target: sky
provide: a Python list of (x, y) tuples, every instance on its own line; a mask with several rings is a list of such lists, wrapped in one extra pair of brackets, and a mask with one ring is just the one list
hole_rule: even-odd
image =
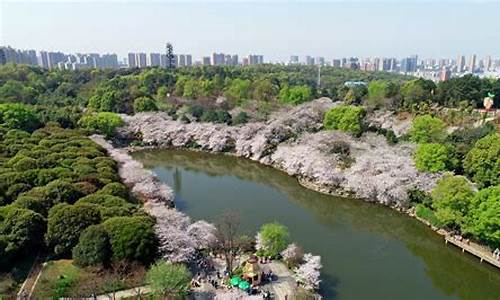
[(23, 49), (57, 50), (69, 53), (83, 52), (117, 53), (121, 59), (129, 52), (164, 52), (165, 42), (172, 42), (176, 54), (189, 53), (196, 60), (213, 52), (236, 53), (242, 56), (249, 54), (262, 54), (267, 61), (288, 61), (290, 55), (300, 55), (323, 56), (327, 58), (354, 56), (365, 57), (373, 56), (402, 57), (417, 54), (421, 57), (444, 57), (455, 58), (458, 54), (500, 57), (500, 0), (412, 0), (298, 1), (273, 0), (243, 1), (124, 1), (26, 1), (0, 0), (0, 45)]

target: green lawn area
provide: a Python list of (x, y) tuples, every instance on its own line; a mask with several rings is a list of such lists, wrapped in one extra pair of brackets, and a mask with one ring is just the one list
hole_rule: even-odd
[(26, 259), (20, 261), (16, 261), (14, 264), (15, 266), (10, 271), (5, 273), (1, 272), (0, 275), (0, 299), (4, 298), (7, 299), (14, 299), (16, 296), (18, 290), (24, 281), (28, 274), (35, 259), (35, 256), (26, 256)]
[(141, 285), (144, 275), (143, 270), (133, 270), (129, 272), (122, 272), (126, 275), (121, 275), (116, 272), (107, 271), (98, 269), (88, 269), (78, 267), (72, 264), (72, 260), (62, 259), (63, 260), (49, 261), (45, 266), (34, 291), (34, 297), (37, 299), (52, 299), (62, 297), (87, 297), (93, 294), (103, 294), (109, 292), (130, 288)]

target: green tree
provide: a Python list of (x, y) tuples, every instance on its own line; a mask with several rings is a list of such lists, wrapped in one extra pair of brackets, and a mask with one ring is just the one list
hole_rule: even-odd
[(135, 113), (141, 112), (156, 111), (158, 110), (158, 108), (155, 101), (152, 99), (148, 97), (139, 97), (134, 100), (133, 108)]
[(40, 124), (34, 110), (29, 106), (24, 104), (16, 103), (8, 103), (6, 104), (0, 104), (0, 125), (5, 126), (10, 129), (19, 129), (29, 131), (36, 129)]
[(109, 137), (113, 136), (117, 128), (123, 125), (123, 121), (120, 116), (114, 113), (106, 112), (99, 112), (101, 113), (84, 115), (78, 122), (79, 126), (92, 132), (97, 133), (103, 134)]
[(254, 99), (261, 101), (265, 101), (268, 102), (274, 100), (278, 93), (278, 91), (277, 87), (273, 84), (271, 80), (267, 79), (261, 79), (254, 83), (253, 95)]
[(433, 201), (432, 206), (436, 211), (436, 215), (441, 222), (446, 225), (453, 228), (459, 228), (464, 223), (464, 219), (470, 208), (472, 198), (474, 194), (471, 183), (464, 176), (454, 176), (447, 174), (437, 182), (436, 186), (431, 193)]
[(233, 80), (232, 80), (228, 86), (227, 86), (225, 91), (224, 94), (229, 100), (236, 101), (236, 103), (241, 103), (241, 101), (246, 100), (250, 98), (251, 84), (250, 80), (249, 80), (237, 78)]
[(91, 225), (81, 233), (78, 244), (73, 249), (72, 256), (76, 264), (80, 266), (88, 266), (105, 265), (111, 256), (111, 252), (108, 234), (102, 225)]
[(477, 141), (471, 151), (466, 156), (464, 162), (464, 170), (472, 179), (475, 182), (481, 187), (486, 187), (500, 184), (500, 133), (494, 133), (482, 138)]
[(258, 237), (258, 246), (265, 256), (277, 257), (288, 245), (290, 242), (290, 235), (288, 230), (285, 226), (275, 222), (262, 225), (259, 232)]
[(434, 173), (446, 170), (446, 169), (449, 164), (449, 154), (447, 149), (445, 145), (434, 143), (424, 143), (419, 145), (416, 151), (414, 156), (415, 160), (416, 168), (421, 171), (425, 171)]
[(291, 87), (285, 86), (280, 90), (279, 97), (282, 102), (297, 105), (305, 102), (311, 100), (312, 96), (312, 91), (310, 87), (304, 85), (302, 86), (297, 86)]
[(156, 252), (156, 239), (153, 227), (154, 223), (153, 220), (148, 217), (115, 217), (106, 220), (103, 224), (110, 238), (110, 242), (114, 260), (118, 261), (122, 260), (139, 261), (146, 263), (150, 262), (153, 259)]
[(150, 267), (146, 276), (146, 282), (150, 285), (154, 295), (164, 298), (173, 298), (186, 296), (189, 291), (189, 285), (191, 278), (191, 274), (185, 266), (181, 264), (173, 264), (169, 262), (159, 261)]
[(382, 80), (373, 80), (368, 85), (368, 97), (367, 102), (368, 106), (375, 108), (386, 108), (390, 107), (393, 103), (393, 99), (390, 99), (394, 97), (398, 94), (398, 86), (394, 83), (390, 81)]
[(361, 107), (354, 106), (350, 105), (340, 105), (333, 108), (326, 113), (324, 117), (323, 122), (325, 129), (330, 130), (334, 129), (339, 130), (350, 132), (356, 135), (360, 135), (364, 129), (364, 118), (367, 112)]
[(427, 103), (431, 101), (433, 92), (436, 87), (432, 81), (423, 79), (419, 78), (421, 79), (416, 79), (405, 82), (402, 86), (400, 92), (403, 102), (403, 106), (407, 108), (411, 108), (425, 102)]
[(495, 248), (500, 247), (500, 185), (498, 185), (483, 189), (477, 192), (472, 200), (471, 209), (468, 215), (466, 224), (463, 227), (464, 231), (473, 235), (478, 238), (487, 242), (491, 246)]
[(239, 112), (233, 119), (233, 125), (235, 125), (244, 124), (248, 122), (249, 118), (248, 114), (245, 112)]
[(54, 206), (49, 212), (46, 239), (46, 243), (53, 253), (57, 255), (66, 255), (70, 254), (72, 249), (78, 242), (81, 232), (90, 225), (98, 224), (101, 220), (99, 212), (95, 206), (87, 204), (71, 205), (65, 203)]
[(441, 142), (446, 138), (445, 125), (443, 121), (438, 118), (428, 115), (421, 115), (423, 116), (418, 116), (413, 120), (412, 125), (409, 131), (410, 140), (417, 143), (437, 143)]

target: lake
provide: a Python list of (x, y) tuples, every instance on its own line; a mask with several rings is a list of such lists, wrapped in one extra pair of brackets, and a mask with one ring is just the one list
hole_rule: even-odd
[(353, 199), (334, 197), (309, 190), (299, 185), (296, 179), (274, 169), (242, 158), (181, 150), (150, 150), (133, 153), (134, 157), (156, 173), (160, 180), (172, 187), (176, 194), (176, 207), (196, 220), (201, 219), (216, 222), (218, 216), (228, 210), (240, 213), (244, 233), (253, 236), (262, 224), (277, 221), (287, 226), (294, 241), (303, 247), (305, 252), (321, 255), (323, 265), (322, 274), (321, 294), (327, 299), (500, 299), (500, 271), (470, 255), (463, 253), (452, 245), (445, 245), (443, 238), (418, 221), (384, 206)]

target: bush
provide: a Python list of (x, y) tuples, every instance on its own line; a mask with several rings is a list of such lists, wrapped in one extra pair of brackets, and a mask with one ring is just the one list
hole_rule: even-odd
[(198, 105), (194, 105), (196, 106), (191, 106), (188, 111), (195, 119), (197, 121), (199, 121), (204, 113), (205, 111), (203, 107)]
[(83, 231), (80, 236), (78, 244), (73, 248), (72, 255), (76, 264), (80, 266), (90, 266), (103, 265), (107, 264), (111, 256), (111, 252), (108, 234), (102, 225), (91, 225)]
[(38, 119), (33, 109), (29, 106), (24, 104), (16, 103), (9, 103), (5, 104), (0, 104), (0, 125), (3, 125), (11, 129), (19, 129), (29, 131), (36, 129), (40, 124)]
[(117, 128), (123, 125), (123, 121), (120, 116), (114, 113), (106, 112), (101, 112), (96, 114), (91, 114), (85, 115), (79, 120), (78, 125), (81, 127), (94, 133), (98, 133), (103, 134), (109, 137), (113, 136)]
[(9, 206), (0, 207), (0, 243), (1, 241), (0, 248), (0, 266), (10, 264), (10, 259), (22, 253), (29, 253), (29, 251), (38, 247), (43, 243), (43, 234), (45, 231), (45, 221), (41, 215), (30, 210), (9, 205)]
[(204, 112), (200, 119), (201, 122), (214, 122), (214, 123), (218, 121), (218, 117), (217, 113), (213, 110), (210, 110), (212, 109), (204, 111)]
[(413, 121), (409, 132), (410, 140), (417, 143), (438, 143), (443, 141), (446, 137), (445, 126), (444, 122), (437, 118), (429, 115), (425, 115), (421, 116), (417, 116)]
[(233, 119), (233, 120), (232, 124), (235, 125), (244, 124), (248, 122), (249, 118), (248, 114), (245, 112), (239, 112)]
[(128, 190), (126, 186), (122, 184), (117, 182), (113, 182), (106, 185), (97, 192), (99, 194), (104, 194), (116, 196), (120, 197), (124, 199), (128, 199), (129, 198), (129, 194)]
[(283, 87), (279, 93), (279, 97), (282, 102), (297, 105), (305, 102), (311, 100), (312, 96), (312, 91), (310, 87), (303, 85), (305, 86), (297, 86), (289, 88), (288, 86)]
[(449, 164), (449, 154), (447, 149), (445, 145), (433, 143), (425, 143), (419, 145), (414, 156), (416, 167), (418, 170), (423, 171), (434, 173), (446, 170), (446, 169)]
[(467, 214), (470, 207), (471, 201), (474, 194), (471, 183), (464, 176), (453, 176), (447, 173), (444, 177), (437, 181), (437, 184), (431, 194), (433, 202), (431, 206), (435, 209), (437, 218), (445, 225), (455, 228), (459, 228), (464, 222), (464, 218)]
[(158, 111), (158, 108), (155, 101), (152, 99), (148, 97), (139, 97), (134, 100), (133, 107), (135, 113), (142, 112), (154, 111)]
[(47, 196), (54, 204), (63, 203), (68, 203), (72, 204), (79, 198), (83, 195), (72, 184), (61, 179), (59, 179), (51, 182), (45, 186), (47, 192)]
[(500, 133), (494, 133), (478, 140), (472, 149), (467, 155), (464, 161), (464, 171), (477, 183), (479, 187), (486, 187), (500, 184)]
[(424, 191), (421, 190), (417, 188), (413, 188), (407, 191), (407, 192), (410, 203), (415, 204), (421, 204), (425, 206), (430, 208), (432, 204), (432, 200), (431, 196)]
[(173, 264), (169, 262), (160, 261), (152, 265), (146, 276), (146, 281), (151, 287), (153, 294), (160, 298), (171, 298), (181, 297), (187, 295), (189, 291), (189, 283), (191, 279), (191, 274), (185, 266), (181, 264)]
[(95, 206), (87, 204), (70, 205), (68, 204), (58, 204), (49, 210), (46, 238), (46, 242), (50, 250), (57, 255), (65, 255), (70, 254), (72, 249), (78, 242), (81, 232), (90, 225), (98, 224), (101, 220), (99, 211)]
[(227, 111), (223, 110), (218, 110), (217, 112), (216, 110), (217, 118), (217, 122), (220, 123), (224, 123), (230, 125), (232, 122), (232, 118), (230, 114)]
[(415, 208), (415, 214), (419, 217), (426, 220), (436, 227), (442, 227), (444, 223), (442, 223), (431, 209), (422, 204), (417, 204)]
[(115, 217), (106, 220), (103, 224), (110, 238), (111, 247), (113, 255), (113, 259), (118, 261), (122, 260), (139, 261), (146, 263), (150, 262), (154, 258), (156, 251), (156, 238), (153, 228), (154, 222), (148, 217)]
[(354, 106), (350, 105), (340, 105), (335, 107), (330, 110), (325, 114), (323, 122), (325, 129), (329, 130), (336, 129), (345, 131), (350, 132), (356, 135), (360, 135), (364, 129), (364, 122), (363, 120), (367, 112), (361, 107)]

